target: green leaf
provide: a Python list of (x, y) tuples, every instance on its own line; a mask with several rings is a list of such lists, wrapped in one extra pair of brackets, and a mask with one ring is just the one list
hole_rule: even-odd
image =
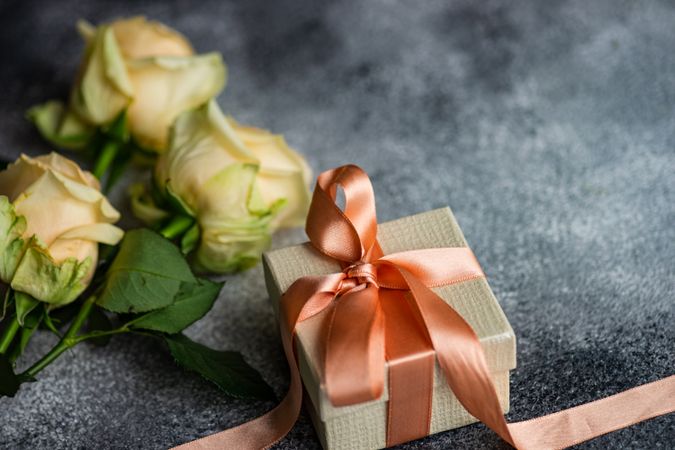
[(202, 317), (210, 310), (218, 295), (224, 283), (218, 283), (205, 279), (199, 279), (197, 284), (183, 283), (173, 303), (168, 307), (150, 312), (130, 322), (132, 328), (152, 330), (171, 334), (178, 333)]
[(172, 304), (183, 282), (196, 283), (197, 281), (180, 251), (175, 245), (158, 234), (148, 229), (137, 229), (126, 233), (119, 250), (106, 275), (102, 291), (97, 300), (98, 305), (112, 312), (123, 313), (146, 312), (162, 308)]
[(8, 356), (0, 354), (0, 397), (5, 396), (13, 397), (19, 389), (21, 382), (20, 378), (15, 374), (11, 363)]
[(43, 104), (34, 106), (27, 111), (27, 118), (32, 121), (44, 139), (58, 147), (74, 150), (79, 150), (87, 146), (95, 132), (95, 128), (79, 119), (76, 115), (69, 111), (67, 107), (60, 101), (50, 101)]
[(37, 307), (40, 302), (29, 295), (19, 291), (15, 291), (14, 298), (15, 296), (15, 304), (16, 308), (17, 320), (22, 327), (24, 326), (24, 322), (27, 315)]
[[(98, 331), (109, 331), (113, 329), (113, 325), (108, 317), (100, 307), (94, 306), (89, 315), (87, 323), (87, 332)], [(99, 346), (106, 346), (112, 337), (111, 334), (89, 339), (93, 344)]]
[(203, 377), (217, 385), (222, 391), (231, 396), (241, 398), (275, 399), (274, 392), (257, 371), (247, 364), (240, 353), (229, 351), (217, 351), (195, 342), (182, 334), (164, 335), (170, 351), (178, 364), (189, 370), (197, 372)]

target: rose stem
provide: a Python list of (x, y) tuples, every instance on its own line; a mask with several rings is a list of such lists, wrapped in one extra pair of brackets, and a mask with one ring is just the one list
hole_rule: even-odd
[(96, 161), (93, 171), (94, 176), (98, 179), (101, 180), (104, 175), (107, 171), (110, 165), (114, 160), (117, 154), (119, 149), (119, 145), (117, 141), (113, 140), (107, 140)]
[(189, 229), (194, 223), (194, 219), (186, 215), (180, 215), (172, 218), (170, 222), (159, 231), (160, 234), (168, 239), (172, 239), (180, 235)]
[(17, 316), (13, 315), (10, 322), (0, 338), (0, 354), (4, 354), (9, 348), (16, 334), (20, 327)]
[(84, 301), (78, 313), (66, 333), (56, 346), (51, 349), (46, 355), (25, 371), (20, 376), (23, 378), (32, 378), (64, 352), (78, 343), (79, 341), (76, 336), (79, 331), (84, 324), (94, 305), (96, 297), (92, 295)]

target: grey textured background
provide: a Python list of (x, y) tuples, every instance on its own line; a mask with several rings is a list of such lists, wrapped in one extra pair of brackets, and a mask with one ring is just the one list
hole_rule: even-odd
[[(260, 1), (248, 2), (159, 2), (3, 1), (0, 5), (0, 150), (4, 156), (48, 151), (22, 116), (26, 108), (47, 98), (65, 97), (83, 46), (72, 27), (79, 16), (96, 22), (138, 12), (163, 21), (185, 33), (200, 51), (221, 50), (230, 68), (230, 82), (220, 101), (226, 111), (243, 121), (283, 133), (317, 171), (352, 161), (365, 167), (374, 179), (380, 221), (450, 204), (517, 334), (519, 366), (512, 376), (512, 420), (531, 418), (673, 374), (675, 365), (675, 243), (675, 4), (663, 1), (367, 2)], [(12, 399), (0, 399), (0, 446), (4, 448), (163, 448), (232, 426), (268, 410), (273, 403), (232, 401), (202, 380), (175, 367), (161, 346), (142, 337), (121, 337), (104, 349), (81, 346), (63, 357)], [(231, 277), (213, 311), (188, 331), (191, 336), (216, 348), (239, 349), (282, 395), (288, 376), (259, 268)], [(672, 414), (595, 440), (579, 448), (674, 448), (675, 418)], [(403, 448), (505, 448), (504, 444), (479, 424), (411, 443)], [(305, 414), (279, 448), (319, 448), (314, 432)], [(26, 359), (32, 360), (55, 342), (43, 333), (35, 338)], [(277, 235), (276, 247), (302, 241), (304, 234), (299, 230)]]

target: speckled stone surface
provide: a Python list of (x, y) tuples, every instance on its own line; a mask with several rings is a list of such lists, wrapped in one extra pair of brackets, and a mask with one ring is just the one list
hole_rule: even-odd
[[(291, 144), (305, 154), (316, 171), (355, 161), (373, 176), (381, 221), (450, 204), (517, 334), (519, 366), (512, 376), (512, 420), (526, 419), (582, 403), (673, 374), (675, 364), (675, 5), (671, 2), (588, 1), (418, 2), (212, 1), (144, 2), (4, 1), (0, 5), (0, 153), (6, 157), (49, 150), (22, 116), (28, 106), (67, 93), (82, 47), (72, 25), (80, 16), (95, 22), (139, 12), (163, 21), (185, 33), (200, 51), (220, 50), (229, 64), (230, 82), (219, 102), (239, 120), (284, 133)], [(199, 378), (176, 367), (160, 344), (140, 337), (121, 337), (105, 348), (80, 346), (60, 359), (13, 399), (0, 399), (0, 448), (52, 449), (165, 448), (247, 421), (272, 407), (273, 403), (233, 401)], [(240, 350), (281, 395), (289, 381), (260, 267), (230, 278), (212, 313), (189, 329), (190, 336), (212, 346)], [(674, 448), (675, 418), (672, 414), (580, 445), (583, 449)], [(401, 448), (507, 448), (496, 436), (479, 424), (411, 443)], [(320, 448), (306, 414), (277, 448)], [(50, 335), (38, 334), (21, 364), (27, 363), (55, 342)], [(304, 234), (299, 230), (278, 234), (274, 246), (300, 242)], [(125, 203), (122, 191), (117, 190), (117, 205)]]

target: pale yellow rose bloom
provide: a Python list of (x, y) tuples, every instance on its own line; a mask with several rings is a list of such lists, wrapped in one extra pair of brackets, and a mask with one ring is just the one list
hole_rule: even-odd
[(0, 278), (14, 289), (32, 296), (38, 300), (58, 306), (71, 302), (87, 287), (94, 273), (98, 256), (98, 243), (114, 245), (123, 237), (123, 231), (112, 224), (121, 216), (101, 193), (98, 181), (88, 172), (82, 171), (77, 164), (55, 153), (34, 158), (23, 155), (0, 174), (0, 245), (3, 257), (0, 261)]
[(256, 182), (264, 201), (271, 203), (282, 197), (286, 201), (286, 205), (273, 220), (273, 227), (292, 227), (304, 225), (310, 200), (310, 195), (307, 188), (311, 182), (311, 170), (303, 157), (288, 146), (283, 136), (274, 134), (262, 129), (240, 125), (232, 118), (227, 119), (240, 142), (259, 160), (259, 169)]
[[(116, 20), (110, 24), (121, 51), (126, 60), (146, 58), (157, 56), (171, 56), (184, 57), (191, 56), (195, 53), (188, 40), (180, 33), (158, 22), (148, 21), (143, 17), (139, 16), (124, 20)], [(92, 27), (84, 22), (79, 22), (78, 27), (83, 35), (91, 35)]]
[(55, 102), (49, 102), (32, 109), (29, 114), (45, 137), (65, 147), (74, 148), (85, 139), (87, 127), (109, 124), (126, 108), (129, 132), (141, 146), (160, 153), (166, 148), (169, 128), (177, 116), (182, 112), (199, 106), (218, 94), (224, 87), (226, 79), (226, 68), (219, 53), (195, 55), (189, 42), (179, 33), (157, 22), (147, 21), (143, 16), (115, 21), (95, 27), (85, 22), (79, 22), (78, 27), (87, 44), (84, 57), (67, 108)]
[[(214, 101), (198, 109), (182, 114), (175, 123), (169, 150), (158, 159), (155, 176), (159, 189), (167, 192), (180, 203), (185, 210), (196, 219), (201, 231), (201, 239), (196, 252), (196, 259), (200, 266), (212, 272), (225, 272), (247, 268), (258, 262), (261, 252), (269, 245), (271, 231), (283, 226), (294, 226), (302, 224), (306, 215), (310, 198), (308, 187), (311, 175), (309, 167), (302, 156), (287, 146), (283, 138), (260, 129), (242, 126), (225, 116)], [(163, 215), (137, 195), (132, 203), (135, 214), (145, 220), (151, 221)]]

